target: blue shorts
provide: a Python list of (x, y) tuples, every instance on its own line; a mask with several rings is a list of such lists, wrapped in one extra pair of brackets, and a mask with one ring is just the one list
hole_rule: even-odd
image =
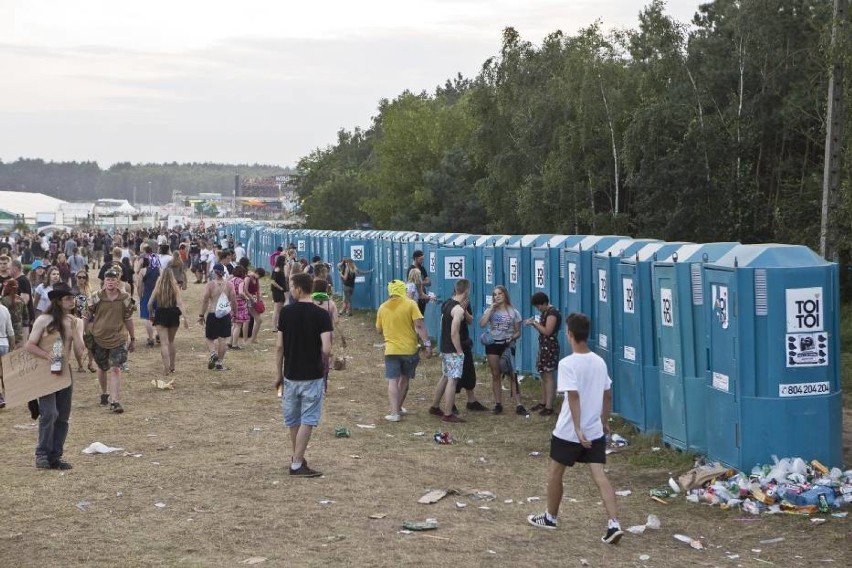
[(315, 380), (299, 381), (292, 381), (285, 378), (283, 386), (282, 407), (283, 418), (285, 427), (289, 428), (301, 425), (317, 426), (321, 416), (322, 404), (324, 396), (324, 379), (320, 378)]
[(412, 355), (385, 355), (385, 378), (391, 380), (397, 379), (404, 376), (410, 379), (415, 377), (415, 371), (420, 360), (418, 352)]

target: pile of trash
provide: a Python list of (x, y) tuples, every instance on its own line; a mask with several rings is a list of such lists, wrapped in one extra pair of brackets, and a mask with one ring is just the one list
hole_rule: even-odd
[[(800, 458), (778, 458), (773, 456), (774, 463), (754, 467), (749, 475), (729, 469), (716, 462), (698, 466), (678, 478), (677, 482), (670, 479), (669, 486), (651, 490), (650, 494), (657, 499), (671, 497), (679, 493), (684, 493), (688, 502), (718, 505), (723, 509), (738, 508), (753, 515), (782, 513), (808, 515), (819, 513), (830, 513), (832, 508), (838, 508), (852, 503), (852, 470), (842, 471), (838, 468), (829, 469), (815, 459), (809, 463)], [(838, 517), (847, 513), (836, 513)]]

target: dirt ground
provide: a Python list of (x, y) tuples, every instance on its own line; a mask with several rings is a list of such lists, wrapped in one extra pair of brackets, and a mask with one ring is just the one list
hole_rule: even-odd
[[(259, 347), (227, 354), (227, 372), (208, 372), (201, 328), (179, 331), (176, 390), (158, 391), (150, 383), (160, 375), (159, 351), (140, 346), (124, 379), (124, 415), (113, 415), (98, 405), (97, 381), (88, 372), (75, 378), (72, 422), (64, 456), (75, 468), (64, 473), (34, 469), (35, 424), (23, 408), (0, 410), (0, 503), (0, 566), (246, 566), (418, 566), (422, 565), (567, 566), (774, 566), (852, 565), (850, 520), (829, 517), (821, 526), (799, 516), (753, 516), (673, 499), (667, 506), (650, 501), (646, 492), (689, 468), (690, 458), (666, 449), (651, 451), (660, 442), (621, 430), (632, 445), (609, 458), (608, 469), (614, 488), (633, 492), (619, 499), (623, 527), (644, 523), (648, 514), (659, 515), (662, 529), (624, 537), (617, 547), (600, 543), (606, 520), (598, 495), (583, 465), (568, 471), (558, 531), (544, 531), (527, 525), (526, 515), (543, 510), (549, 432), (556, 418), (462, 412), (468, 422), (448, 428), (457, 443), (444, 447), (431, 440), (441, 423), (426, 412), (441, 369), (436, 358), (422, 364), (406, 405), (410, 412), (400, 423), (386, 423), (386, 386), (383, 378), (381, 340), (374, 332), (372, 314), (357, 314), (342, 324), (351, 345), (344, 352), (335, 341), (335, 351), (350, 356), (348, 370), (332, 373), (324, 415), (306, 454), (311, 466), (326, 474), (318, 479), (291, 479), (287, 472), (290, 454), (273, 385), (274, 339), (266, 319)], [(401, 535), (403, 520), (438, 519), (438, 530)], [(430, 489), (458, 490), (434, 505), (417, 504), (417, 499)], [(95, 441), (127, 450), (107, 455), (82, 455), (81, 450)], [(852, 415), (845, 413), (845, 465), (851, 465)], [(695, 550), (673, 538), (675, 532), (701, 539), (707, 549)], [(540, 393), (538, 383), (523, 382), (525, 404), (531, 406)], [(481, 367), (477, 394), (487, 406), (493, 401)], [(197, 314), (201, 286), (189, 287), (190, 314)], [(478, 490), (494, 492), (496, 499), (482, 502), (470, 494)], [(334, 428), (346, 426), (351, 438), (335, 438)]]

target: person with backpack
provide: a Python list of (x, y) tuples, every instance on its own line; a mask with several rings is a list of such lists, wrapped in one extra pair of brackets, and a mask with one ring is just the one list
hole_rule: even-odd
[(225, 279), (225, 267), (218, 263), (213, 266), (213, 278), (206, 284), (199, 317), (199, 324), (205, 326), (205, 337), (209, 353), (208, 364), (208, 369), (220, 371), (227, 370), (224, 366), (224, 358), (227, 351), (227, 345), (232, 332), (232, 317), (236, 309), (237, 301), (234, 289), (230, 282)]

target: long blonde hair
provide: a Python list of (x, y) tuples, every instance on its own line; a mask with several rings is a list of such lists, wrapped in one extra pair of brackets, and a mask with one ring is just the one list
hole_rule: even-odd
[[(75, 274), (76, 280), (76, 284), (79, 294), (87, 296), (87, 297), (91, 295), (91, 284), (89, 279), (90, 275), (85, 271), (81, 271)], [(80, 276), (82, 275), (86, 277), (82, 280), (84, 280), (85, 284), (81, 284)]]
[(159, 308), (177, 307), (177, 298), (179, 293), (177, 283), (174, 274), (171, 270), (163, 270), (156, 282), (152, 297)]

